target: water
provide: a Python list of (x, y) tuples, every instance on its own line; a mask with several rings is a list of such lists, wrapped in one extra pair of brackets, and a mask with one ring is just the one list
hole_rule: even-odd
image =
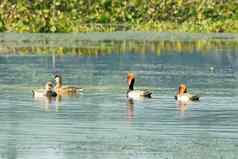
[[(152, 158), (175, 159), (225, 158), (229, 159), (237, 158), (238, 136), (238, 106), (237, 80), (238, 74), (238, 60), (237, 47), (233, 45), (234, 41), (223, 41), (204, 50), (204, 47), (196, 47), (193, 41), (184, 43), (177, 49), (169, 46), (177, 46), (178, 42), (168, 42), (161, 46), (161, 41), (152, 42), (131, 42), (130, 40), (125, 43), (126, 47), (123, 51), (115, 46), (125, 45), (117, 41), (112, 44), (107, 41), (103, 44), (110, 44), (110, 51), (101, 50), (100, 54), (92, 55), (70, 54), (57, 56), (53, 54), (22, 54), (20, 50), (30, 46), (23, 41), (24, 46), (15, 46), (8, 45), (8, 51), (4, 50), (9, 53), (0, 55), (0, 158), (4, 159), (25, 158), (55, 159), (62, 158), (116, 158), (143, 159)], [(65, 84), (80, 85), (85, 91), (73, 97), (62, 97), (62, 99), (50, 101), (42, 100), (34, 100), (31, 95), (31, 90), (43, 86), (47, 80), (53, 80), (53, 73), (61, 73)], [(140, 101), (128, 101), (126, 97), (127, 85), (126, 79), (128, 71), (133, 71), (136, 77), (135, 88), (140, 89), (148, 88), (152, 90), (153, 98)], [(174, 98), (179, 82), (187, 83), (189, 91), (202, 97), (200, 102), (191, 103), (183, 109), (177, 106)], [(16, 47), (14, 54), (8, 52)], [(101, 42), (93, 42), (95, 47)]]

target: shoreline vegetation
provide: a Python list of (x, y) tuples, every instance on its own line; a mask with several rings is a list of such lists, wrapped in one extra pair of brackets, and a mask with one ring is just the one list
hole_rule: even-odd
[(53, 1), (45, 0), (34, 1), (26, 0), (2, 0), (0, 3), (0, 32), (39, 32), (43, 33), (64, 32), (112, 32), (116, 31), (165, 32), (238, 32), (238, 0), (153, 0), (149, 1), (145, 0), (120, 0), (116, 1), (110, 0), (51, 0)]

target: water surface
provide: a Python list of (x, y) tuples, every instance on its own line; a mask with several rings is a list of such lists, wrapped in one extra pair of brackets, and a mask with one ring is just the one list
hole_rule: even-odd
[[(238, 155), (238, 117), (238, 91), (237, 87), (238, 67), (238, 56), (236, 46), (231, 44), (237, 41), (224, 42), (207, 49), (198, 49), (194, 43), (199, 43), (195, 39), (178, 49), (168, 46), (177, 46), (177, 42), (167, 41), (162, 49), (156, 49), (161, 47), (162, 41), (148, 42), (135, 42), (127, 41), (124, 51), (116, 47), (117, 41), (110, 45), (110, 53), (101, 51), (99, 55), (55, 55), (50, 53), (46, 55), (34, 54), (34, 50), (29, 54), (1, 54), (0, 59), (0, 151), (0, 158), (6, 159), (11, 158), (38, 158), (42, 159), (67, 158), (124, 158), (137, 159), (162, 158), (166, 159), (181, 158), (195, 159), (200, 158), (222, 158), (233, 159)], [(34, 100), (31, 95), (31, 90), (43, 86), (47, 80), (52, 80), (55, 73), (62, 73), (64, 83), (74, 85), (80, 85), (85, 91), (73, 97), (63, 97), (59, 100), (48, 101), (44, 100)], [(150, 88), (153, 92), (153, 98), (140, 101), (128, 101), (126, 97), (127, 85), (126, 79), (128, 71), (133, 71), (136, 77), (135, 88), (139, 89)], [(202, 97), (200, 102), (191, 103), (185, 108), (178, 107), (174, 99), (178, 84), (182, 82), (187, 83), (189, 91)], [(16, 47), (10, 46), (10, 50)], [(130, 49), (127, 49), (128, 44)]]

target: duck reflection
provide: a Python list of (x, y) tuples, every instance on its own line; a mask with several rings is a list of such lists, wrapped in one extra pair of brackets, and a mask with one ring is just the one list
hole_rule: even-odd
[(128, 99), (127, 105), (128, 107), (127, 106), (128, 110), (127, 113), (128, 121), (131, 121), (133, 119), (134, 113), (134, 103), (133, 99)]
[(139, 103), (136, 102), (142, 102), (146, 99), (144, 98), (136, 99), (128, 98), (127, 103), (127, 115), (128, 121), (131, 121), (134, 117), (135, 113), (134, 115), (134, 106)]
[(42, 107), (44, 111), (48, 112), (49, 111), (54, 111), (59, 112), (60, 110), (60, 103), (62, 99), (62, 96), (58, 96), (54, 97), (49, 97), (39, 98), (35, 98), (34, 97), (35, 101), (39, 102), (40, 106)]
[(179, 112), (183, 112), (187, 111), (189, 104), (190, 103), (183, 103), (178, 101), (176, 102), (177, 108), (181, 111)]

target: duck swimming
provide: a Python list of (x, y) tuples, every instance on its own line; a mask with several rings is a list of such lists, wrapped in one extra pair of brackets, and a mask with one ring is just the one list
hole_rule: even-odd
[(62, 77), (59, 75), (55, 75), (55, 81), (56, 83), (55, 90), (57, 94), (67, 96), (75, 95), (78, 91), (82, 91), (83, 89), (79, 87), (71, 86), (63, 86), (62, 81)]
[(191, 94), (192, 93), (187, 93), (187, 88), (185, 84), (180, 84), (178, 90), (177, 95), (176, 93), (175, 99), (179, 102), (184, 103), (188, 103), (190, 101), (199, 101), (199, 97)]
[(52, 82), (48, 81), (45, 86), (45, 89), (32, 90), (33, 96), (33, 97), (37, 98), (50, 97), (56, 97), (57, 95), (57, 93), (53, 91), (53, 86)]
[(128, 77), (127, 78), (128, 82), (128, 86), (127, 97), (130, 98), (139, 98), (144, 97), (151, 98), (152, 91), (151, 93), (151, 91), (146, 89), (147, 90), (134, 90), (134, 88), (135, 78), (133, 73), (128, 73)]

